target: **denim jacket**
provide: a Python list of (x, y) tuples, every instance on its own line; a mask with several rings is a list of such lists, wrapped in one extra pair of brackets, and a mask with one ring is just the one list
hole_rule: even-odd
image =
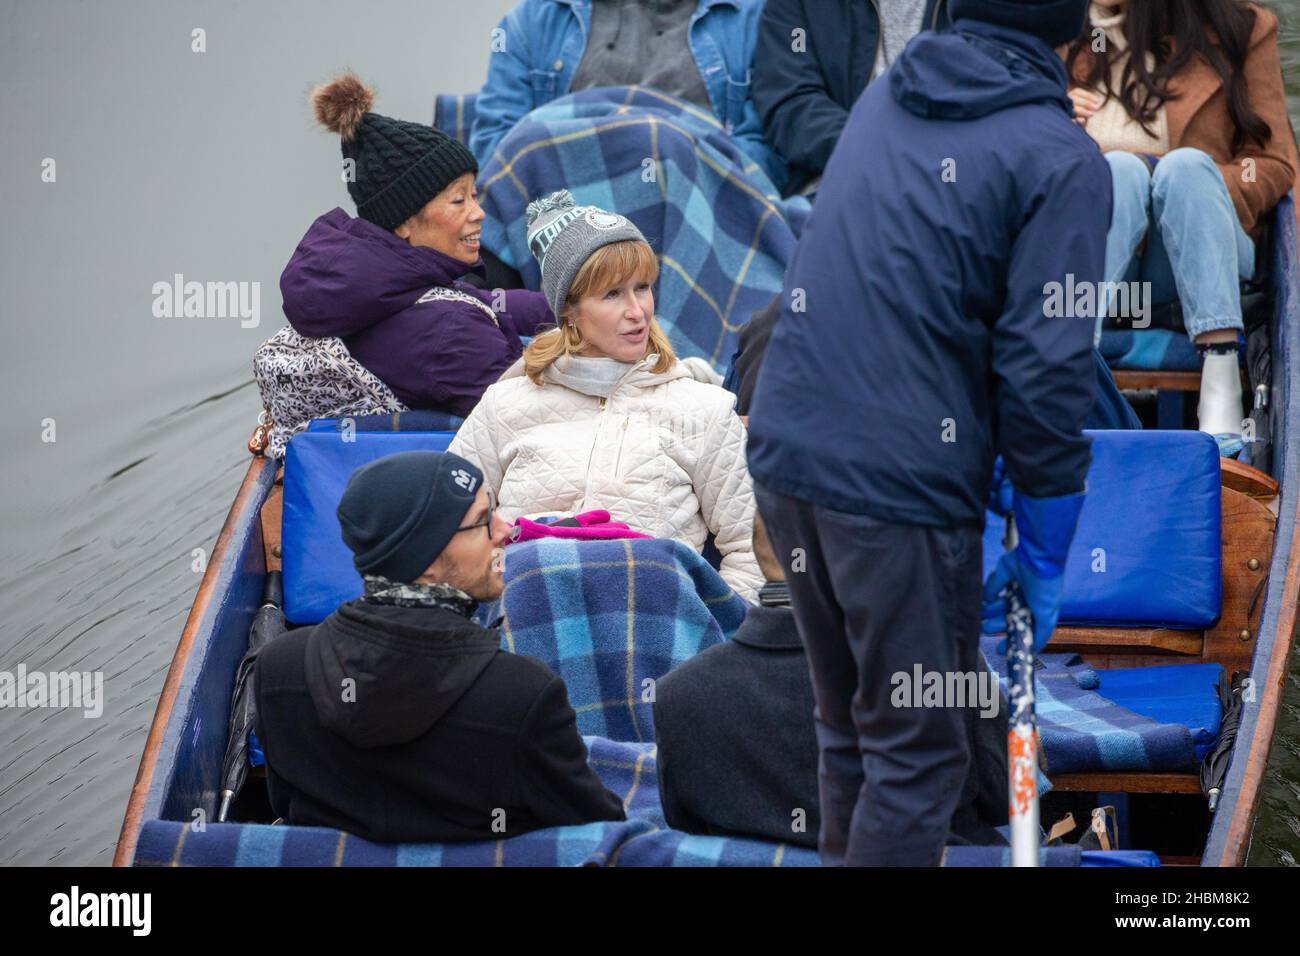
[[(478, 96), (469, 145), (481, 166), (486, 166), (499, 142), (528, 111), (567, 94), (585, 49), (591, 22), (592, 0), (522, 0), (505, 16), (493, 34), (487, 79)], [(758, 164), (779, 188), (785, 182), (785, 165), (763, 139), (761, 123), (750, 94), (750, 70), (763, 0), (699, 0), (689, 31), (691, 49), (717, 119), (732, 133), (741, 149)]]

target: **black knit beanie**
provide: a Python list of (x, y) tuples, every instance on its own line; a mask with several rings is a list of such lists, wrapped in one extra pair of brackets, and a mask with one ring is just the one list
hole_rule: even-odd
[(997, 24), (1036, 36), (1052, 47), (1057, 47), (1076, 39), (1082, 32), (1090, 0), (950, 0), (948, 8), (951, 19), (968, 18)]
[(416, 213), (453, 181), (468, 172), (477, 174), (478, 166), (473, 154), (460, 142), (431, 126), (394, 119), (370, 111), (375, 93), (354, 74), (348, 72), (313, 90), (310, 97), (319, 124), (341, 136), (343, 158), (355, 160), (355, 175), (348, 180), (348, 190), (357, 207), (357, 214), (390, 232)]
[(354, 554), (354, 564), (359, 573), (380, 575), (397, 582), (410, 583), (424, 573), (445, 548), (466, 516), (484, 479), (481, 471), (469, 461), (449, 452), (412, 451), (388, 455), (358, 468), (350, 478), (336, 512), (344, 541)]

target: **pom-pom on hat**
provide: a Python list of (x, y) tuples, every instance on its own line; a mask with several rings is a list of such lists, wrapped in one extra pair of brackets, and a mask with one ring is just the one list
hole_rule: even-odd
[(478, 173), (477, 161), (464, 145), (436, 128), (417, 123), (393, 119), (371, 111), (375, 92), (352, 73), (345, 73), (313, 89), (309, 98), (318, 123), (341, 137), (342, 156), (355, 162), (355, 175), (348, 179), (348, 190), (357, 208), (358, 215), (390, 231), (415, 214), (452, 182), (466, 173)]
[(626, 217), (589, 205), (578, 205), (568, 190), (560, 190), (545, 197), (531, 201), (527, 208), (527, 239), (530, 250), (539, 263), (542, 289), (558, 321), (568, 298), (570, 286), (581, 267), (594, 252), (603, 246), (622, 241), (646, 241), (639, 229)]

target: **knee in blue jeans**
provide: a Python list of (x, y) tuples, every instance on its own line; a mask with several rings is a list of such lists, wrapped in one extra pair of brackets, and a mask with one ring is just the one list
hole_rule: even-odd
[(1212, 158), (1202, 150), (1189, 147), (1182, 147), (1172, 151), (1159, 160), (1151, 179), (1153, 192), (1166, 192), (1176, 186), (1179, 190), (1187, 188), (1193, 183), (1208, 184), (1218, 186), (1223, 185), (1219, 171)]
[(1140, 206), (1145, 207), (1148, 203), (1151, 184), (1151, 172), (1145, 161), (1134, 154), (1121, 151), (1106, 153), (1105, 157), (1110, 167), (1113, 189), (1116, 201), (1127, 200), (1134, 201)]

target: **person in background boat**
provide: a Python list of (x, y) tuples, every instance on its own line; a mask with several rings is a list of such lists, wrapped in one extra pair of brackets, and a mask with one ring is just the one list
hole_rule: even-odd
[[(1081, 429), (1094, 400), (1093, 317), (1048, 317), (1046, 283), (1101, 280), (1110, 203), (1110, 173), (1100, 153), (1073, 119), (1064, 65), (1054, 49), (1079, 34), (1088, 0), (949, 0), (953, 31), (921, 33), (892, 64), (888, 83), (870, 84), (855, 105), (825, 171), (818, 199), (789, 269), (781, 311), (758, 383), (750, 423), (748, 459), (763, 520), (786, 569), (796, 623), (808, 653), (820, 750), (821, 858), (829, 865), (936, 865), (941, 858), (971, 759), (966, 717), (958, 707), (894, 707), (891, 677), (898, 674), (979, 675), (981, 619), (1007, 581), (1016, 579), (1033, 614), (1035, 640), (1047, 642), (1059, 611), (1064, 564), (1082, 504), (1091, 446)], [(995, 459), (1000, 452), (1011, 479), (1020, 546), (1002, 558), (981, 592), (982, 530)]]
[(737, 144), (779, 187), (786, 177), (783, 164), (766, 142), (750, 93), (750, 70), (763, 0), (594, 0), (588, 3), (572, 0), (521, 0), (501, 21), (495, 33), (487, 77), (477, 97), (469, 145), (480, 164), (487, 165), (500, 141), (526, 113), (568, 93), (596, 87), (640, 85), (658, 89), (707, 110), (734, 136)]
[(454, 454), (408, 451), (383, 457), (354, 472), (338, 506), (340, 528), (364, 582), (363, 597), (343, 604), (320, 624), (288, 632), (269, 644), (259, 657), (255, 679), (258, 708), (257, 732), (267, 758), (269, 795), (274, 811), (292, 825), (333, 827), (379, 842), (451, 841), (505, 838), (545, 827), (625, 818), (622, 803), (592, 772), (563, 681), (537, 660), (501, 651), (498, 633), (472, 622), (477, 602), (495, 599), (502, 591), (500, 556), (510, 528), (496, 513), (478, 467)]
[(338, 336), (359, 362), (381, 379), (406, 406), (466, 416), (486, 389), (523, 352), (520, 338), (554, 322), (543, 295), (525, 289), (481, 290), (462, 280), (482, 268), (478, 236), (484, 215), (475, 198), (475, 158), (462, 144), (430, 126), (393, 119), (370, 111), (375, 93), (353, 74), (345, 74), (314, 90), (311, 97), (319, 123), (341, 137), (345, 179), (359, 214), (355, 219), (338, 207), (315, 220), (295, 250), (280, 279), (284, 311), (294, 331), (309, 337)]
[(787, 192), (813, 195), (853, 105), (864, 88), (886, 71), (913, 36), (925, 29), (945, 29), (949, 24), (945, 0), (844, 0), (832, 4), (819, 0), (766, 0), (761, 16), (753, 66), (753, 96), (767, 140), (788, 165)]
[(1267, 215), (1294, 184), (1297, 152), (1288, 117), (1278, 50), (1276, 16), (1263, 7), (1234, 0), (1107, 0), (1091, 4), (1089, 25), (1065, 52), (1074, 85), (1070, 91), (1079, 121), (1104, 152), (1112, 170), (1114, 205), (1107, 241), (1106, 280), (1113, 282), (1149, 281), (1155, 304), (1181, 299), (1187, 333), (1202, 355), (1199, 428), (1216, 436), (1225, 455), (1240, 450), (1243, 413), (1237, 348), (1243, 325), (1238, 280), (1254, 275), (1257, 240)]
[(752, 550), (753, 492), (745, 461), (745, 429), (733, 410), (734, 396), (711, 382), (712, 372), (701, 359), (678, 360), (654, 314), (653, 284), (659, 263), (638, 228), (625, 217), (576, 203), (563, 189), (528, 206), (528, 242), (541, 267), (541, 285), (560, 326), (535, 337), (522, 356), (487, 393), (457, 433), (449, 449), (479, 464), (507, 519), (602, 509), (644, 534), (681, 540), (701, 552), (711, 532), (722, 556), (719, 573), (739, 595), (752, 603), (763, 580)]

